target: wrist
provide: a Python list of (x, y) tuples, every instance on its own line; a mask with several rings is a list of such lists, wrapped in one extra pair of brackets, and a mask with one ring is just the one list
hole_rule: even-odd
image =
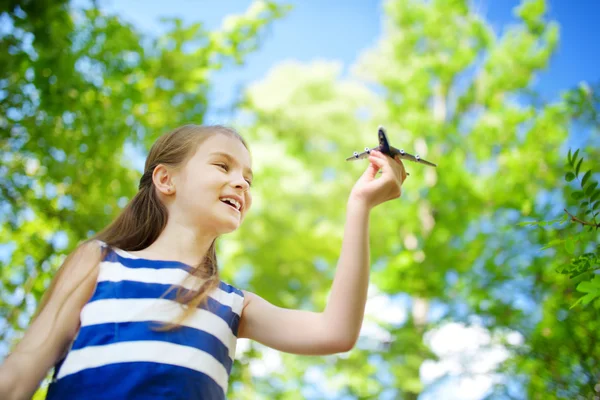
[(347, 203), (347, 207), (349, 211), (368, 213), (373, 208), (366, 199), (360, 196), (353, 194), (351, 194), (349, 198)]

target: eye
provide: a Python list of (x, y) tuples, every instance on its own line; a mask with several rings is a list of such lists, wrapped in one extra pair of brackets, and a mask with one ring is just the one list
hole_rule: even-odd
[(228, 171), (229, 169), (228, 165), (226, 164), (220, 163), (216, 163), (218, 164), (213, 164), (221, 168), (225, 171)]
[(252, 186), (252, 181), (248, 179), (246, 179), (246, 181), (251, 188)]

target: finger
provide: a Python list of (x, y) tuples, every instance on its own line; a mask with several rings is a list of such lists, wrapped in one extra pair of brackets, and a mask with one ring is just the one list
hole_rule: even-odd
[(402, 183), (405, 180), (408, 174), (406, 171), (406, 169), (402, 160), (399, 159), (398, 161), (401, 169), (402, 179)]
[(400, 159), (399, 155), (395, 155), (394, 159), (397, 163), (397, 165), (393, 166), (398, 169), (399, 169), (402, 182), (405, 180), (408, 174), (406, 171), (403, 161)]
[(381, 157), (381, 153), (377, 154), (375, 154), (371, 153), (371, 154), (369, 157), (369, 161), (374, 164), (379, 168), (382, 169), (384, 166), (386, 162), (384, 158)]
[(382, 166), (381, 165), (381, 160), (371, 156), (369, 156), (369, 161), (370, 161), (369, 165), (365, 171), (363, 175), (371, 179), (372, 179), (376, 176), (377, 172), (381, 170)]
[(386, 159), (386, 155), (381, 152), (382, 151), (376, 150), (372, 150), (370, 153), (370, 155), (380, 159), (385, 160)]
[(401, 159), (399, 154), (393, 156), (387, 155), (377, 150), (373, 150), (371, 153), (383, 160), (385, 160), (386, 163), (390, 164), (390, 167), (394, 168), (398, 167), (392, 163), (390, 163), (389, 160), (390, 158), (394, 160), (399, 164), (400, 164), (404, 172), (408, 175), (410, 175), (404, 170), (404, 165)]

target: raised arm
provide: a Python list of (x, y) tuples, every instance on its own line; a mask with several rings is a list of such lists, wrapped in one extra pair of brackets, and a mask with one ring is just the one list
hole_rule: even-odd
[[(400, 160), (395, 161), (378, 152), (373, 152), (369, 159), (371, 163), (354, 187), (348, 201), (343, 243), (328, 303), (324, 311), (319, 313), (297, 310), (284, 309), (273, 305), (251, 292), (245, 292), (245, 304), (240, 324), (239, 337), (250, 338), (275, 349), (291, 353), (311, 355), (329, 354), (348, 351), (353, 348), (358, 338), (364, 315), (369, 278), (369, 213), (373, 207), (388, 200), (398, 198), (401, 194), (401, 184), (407, 176)], [(383, 170), (382, 176), (376, 179), (376, 175), (379, 169)]]
[(41, 381), (63, 354), (74, 337), (79, 326), (80, 312), (83, 306), (90, 298), (94, 290), (98, 271), (96, 267), (100, 259), (100, 247), (95, 243), (89, 242), (82, 245), (67, 259), (51, 285), (45, 305), (26, 331), (22, 339), (0, 367), (0, 398), (8, 400), (19, 399), (30, 399), (37, 389)]

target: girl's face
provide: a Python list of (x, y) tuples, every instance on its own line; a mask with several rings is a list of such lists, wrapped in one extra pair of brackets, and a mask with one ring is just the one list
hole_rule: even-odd
[(240, 226), (252, 203), (250, 191), (250, 185), (252, 181), (251, 160), (249, 152), (239, 139), (223, 134), (215, 134), (204, 141), (198, 148), (196, 152), (188, 161), (182, 170), (172, 176), (175, 187), (175, 195), (169, 211), (171, 217), (175, 217), (179, 223), (193, 227), (202, 227), (203, 232), (218, 235), (233, 231)]

